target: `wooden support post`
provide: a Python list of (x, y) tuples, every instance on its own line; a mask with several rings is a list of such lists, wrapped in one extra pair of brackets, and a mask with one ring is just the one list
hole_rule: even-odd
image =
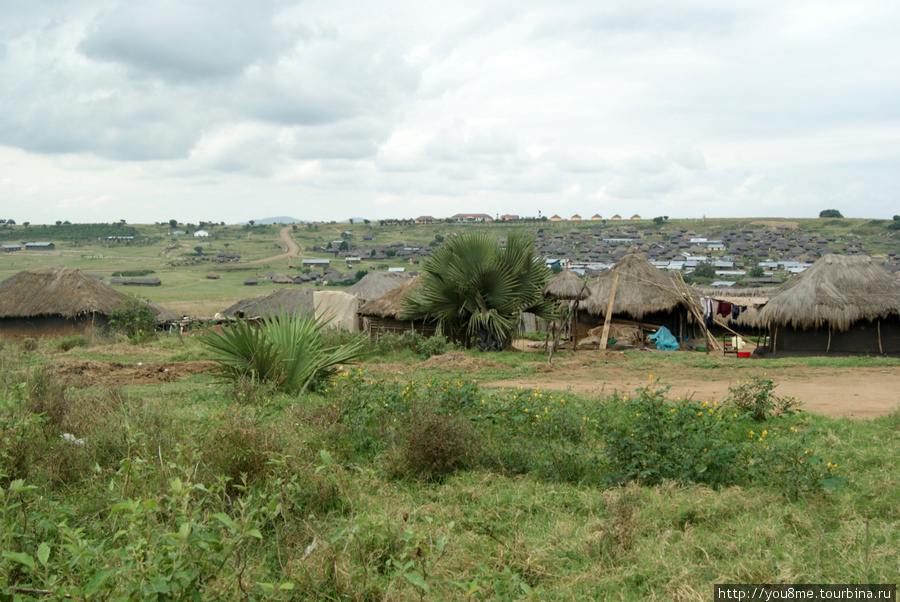
[(884, 355), (882, 343), (880, 324), (882, 324), (881, 323), (880, 319), (877, 324), (879, 350), (882, 355)]
[(577, 332), (578, 322), (577, 317), (578, 303), (580, 302), (576, 298), (573, 302), (572, 318), (571, 316), (570, 321), (570, 327), (572, 335), (572, 350), (574, 353), (577, 349)]
[(617, 286), (618, 276), (616, 272), (612, 286), (609, 300), (605, 317), (604, 325), (599, 346), (599, 349), (604, 350), (608, 347), (607, 346), (612, 314)]
[(832, 330), (830, 326), (829, 327), (828, 334), (828, 338), (826, 350), (826, 354), (830, 352), (830, 348), (832, 336)]
[(772, 350), (773, 356), (776, 352), (778, 327), (778, 326), (776, 323), (774, 330), (772, 342)]

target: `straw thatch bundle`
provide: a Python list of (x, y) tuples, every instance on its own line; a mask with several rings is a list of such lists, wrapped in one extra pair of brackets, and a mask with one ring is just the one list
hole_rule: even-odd
[(545, 297), (553, 297), (560, 300), (584, 300), (590, 295), (589, 291), (585, 282), (580, 279), (576, 274), (566, 269), (555, 276), (543, 287), (542, 292)]
[(634, 320), (640, 320), (646, 315), (658, 312), (667, 312), (685, 304), (684, 300), (668, 274), (651, 265), (643, 254), (631, 254), (625, 256), (611, 268), (586, 285), (591, 295), (581, 304), (590, 314), (605, 317), (616, 273), (618, 278), (612, 314), (629, 314)]
[(240, 312), (245, 318), (251, 319), (263, 316), (292, 315), (298, 312), (304, 315), (312, 315), (314, 311), (314, 291), (310, 289), (282, 288), (267, 296), (259, 296), (241, 300), (221, 312), (226, 318), (233, 318), (236, 312)]
[(400, 319), (404, 300), (420, 283), (420, 276), (408, 279), (398, 286), (395, 287), (384, 294), (365, 303), (359, 310), (359, 315), (374, 317)]
[(900, 315), (900, 286), (882, 267), (867, 256), (858, 255), (848, 256), (831, 254), (821, 257), (810, 267), (783, 284), (760, 312), (760, 323), (784, 325), (805, 329), (827, 325), (832, 330), (847, 331), (854, 322), (864, 320), (874, 321), (893, 315)]
[(216, 280), (220, 279), (220, 275), (218, 273), (214, 272), (210, 272), (204, 277), (207, 279)]
[(71, 319), (91, 315), (108, 315), (127, 301), (127, 296), (107, 286), (100, 281), (79, 270), (70, 268), (44, 268), (40, 269), (25, 270), (14, 275), (0, 283), (0, 318), (31, 318), (41, 316), (60, 316)]
[(410, 276), (404, 272), (370, 272), (357, 282), (343, 291), (348, 294), (356, 295), (362, 300), (371, 300), (381, 296), (409, 280)]

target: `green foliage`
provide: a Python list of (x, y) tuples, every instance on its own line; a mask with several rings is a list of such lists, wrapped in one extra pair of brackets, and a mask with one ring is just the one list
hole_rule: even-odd
[(543, 298), (541, 290), (551, 273), (535, 254), (533, 240), (517, 233), (509, 235), (505, 249), (501, 249), (497, 240), (481, 231), (472, 230), (456, 237), (437, 248), (426, 260), (423, 266), (422, 284), (405, 302), (404, 317), (414, 319), (429, 318), (437, 320), (442, 330), (453, 338), (467, 340), (474, 339), (480, 350), (500, 350), (508, 345), (517, 327), (522, 312), (529, 311), (544, 319), (555, 319), (554, 301)]
[(20, 347), (23, 352), (32, 352), (38, 350), (38, 344), (36, 340), (30, 337), (26, 337), (21, 340)]
[(89, 345), (89, 341), (84, 335), (76, 334), (73, 334), (60, 338), (57, 344), (57, 349), (64, 351), (68, 351), (76, 347), (85, 347)]
[(112, 277), (141, 277), (156, 273), (155, 270), (149, 269), (143, 270), (130, 270), (116, 271), (112, 273)]
[(740, 413), (748, 415), (757, 422), (761, 422), (770, 417), (780, 417), (786, 415), (793, 415), (803, 403), (792, 397), (779, 397), (774, 394), (775, 385), (773, 380), (765, 377), (754, 376), (742, 381), (738, 380), (736, 384), (729, 387), (729, 395), (726, 399), (726, 403), (734, 406)]
[(838, 464), (825, 461), (822, 457), (814, 452), (809, 441), (811, 433), (801, 432), (793, 427), (776, 432), (765, 430), (758, 432), (749, 430), (748, 437), (749, 474), (751, 478), (775, 488), (791, 500), (807, 493), (818, 493), (825, 489), (841, 489), (846, 485), (847, 479), (837, 475)]
[(843, 216), (839, 210), (835, 209), (827, 209), (821, 211), (819, 215), (820, 218), (843, 218)]
[(395, 468), (395, 472), (404, 476), (418, 477), (433, 481), (439, 481), (461, 469), (465, 469), (471, 461), (474, 451), (473, 433), (469, 423), (461, 419), (444, 414), (429, 407), (419, 406), (408, 414), (399, 436), (400, 457)]
[(26, 394), (26, 384), (22, 382), (8, 389), (0, 398), (0, 485), (6, 484), (11, 479), (23, 478), (27, 476), (33, 462), (41, 451), (42, 433), (42, 426), (46, 420), (44, 417), (31, 411)]
[(203, 334), (199, 341), (213, 353), (213, 359), (223, 367), (225, 377), (230, 380), (265, 381), (281, 391), (293, 394), (316, 388), (335, 373), (339, 364), (351, 363), (359, 358), (363, 350), (363, 342), (359, 337), (339, 347), (327, 347), (324, 331), (326, 324), (318, 321), (314, 318), (296, 315), (276, 317), (263, 316), (258, 325), (240, 319), (223, 327), (221, 332), (209, 331)]
[(765, 273), (763, 267), (757, 265), (750, 268), (747, 272), (747, 277), (754, 278), (760, 278), (765, 276)]
[(652, 385), (637, 390), (637, 396), (622, 398), (618, 406), (620, 414), (603, 422), (601, 430), (606, 441), (606, 450), (611, 462), (609, 478), (614, 484), (635, 481), (645, 485), (653, 485), (669, 480), (685, 483), (701, 483), (716, 487), (739, 482), (742, 469), (740, 444), (729, 432), (732, 416), (726, 409), (715, 404), (699, 403), (688, 399), (671, 401), (665, 396), (669, 388), (658, 388)]
[(714, 266), (710, 263), (704, 262), (700, 262), (696, 267), (692, 273), (692, 277), (707, 278), (716, 278), (715, 270)]
[(657, 216), (652, 219), (653, 223), (659, 226), (663, 225), (669, 218), (667, 217), (669, 216)]
[(109, 323), (112, 330), (125, 335), (132, 344), (139, 344), (145, 342), (155, 334), (156, 318), (147, 304), (134, 297), (129, 296), (123, 305), (113, 310), (109, 316)]

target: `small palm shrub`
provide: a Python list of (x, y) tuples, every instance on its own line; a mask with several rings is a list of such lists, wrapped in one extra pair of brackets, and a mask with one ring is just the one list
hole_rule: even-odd
[(299, 394), (329, 380), (337, 371), (338, 365), (354, 362), (363, 354), (363, 340), (360, 336), (340, 346), (327, 346), (325, 330), (326, 324), (315, 319), (297, 314), (292, 316), (263, 316), (258, 324), (252, 324), (248, 321), (238, 320), (224, 327), (221, 332), (208, 331), (200, 337), (200, 342), (212, 351), (214, 360), (224, 368), (224, 377), (232, 381), (255, 380), (273, 385), (277, 390), (291, 394)]

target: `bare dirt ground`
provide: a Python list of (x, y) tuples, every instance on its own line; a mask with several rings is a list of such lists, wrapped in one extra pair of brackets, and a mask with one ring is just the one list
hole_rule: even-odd
[(137, 384), (165, 383), (180, 380), (188, 376), (216, 370), (217, 364), (209, 361), (172, 362), (128, 364), (91, 360), (79, 360), (53, 365), (52, 372), (72, 386), (123, 386)]
[(286, 226), (280, 230), (280, 239), (285, 245), (287, 252), (271, 257), (246, 262), (242, 265), (260, 264), (298, 256), (300, 252), (300, 246), (291, 238), (291, 226)]
[[(674, 397), (691, 397), (698, 400), (720, 400), (727, 396), (729, 387), (740, 378), (765, 375), (776, 382), (775, 395), (794, 397), (803, 402), (802, 410), (834, 416), (872, 417), (889, 414), (900, 405), (900, 371), (892, 368), (849, 368), (815, 367), (755, 368), (752, 360), (734, 358), (734, 368), (707, 369), (674, 365), (669, 369), (654, 369), (653, 382), (671, 386), (670, 395)], [(626, 395), (650, 383), (650, 373), (632, 367), (622, 354), (616, 360), (613, 352), (608, 351), (595, 358), (591, 352), (554, 362), (552, 367), (532, 376), (481, 383), (493, 387), (539, 387), (546, 390), (569, 391), (590, 396), (604, 396), (616, 391)]]

